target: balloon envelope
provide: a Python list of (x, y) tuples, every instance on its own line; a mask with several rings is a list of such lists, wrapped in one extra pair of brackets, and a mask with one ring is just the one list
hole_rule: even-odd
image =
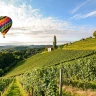
[(8, 32), (12, 25), (12, 19), (10, 17), (4, 16), (0, 16), (0, 31), (3, 35), (4, 39), (5, 38), (5, 34)]

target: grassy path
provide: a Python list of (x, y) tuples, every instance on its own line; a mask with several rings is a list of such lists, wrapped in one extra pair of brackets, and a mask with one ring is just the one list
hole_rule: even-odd
[[(63, 86), (63, 90), (65, 90), (65, 92), (69, 92), (70, 94), (73, 94), (73, 95), (67, 95), (67, 96), (96, 96), (96, 90), (91, 90), (91, 89), (88, 89), (88, 90), (83, 90), (79, 88), (73, 87), (72, 86)], [(74, 95), (75, 94), (75, 95)], [(66, 96), (66, 95), (65, 95)]]
[(29, 96), (27, 95), (26, 94), (23, 89), (19, 83), (15, 78), (12, 83), (4, 93), (2, 96), (25, 96)]

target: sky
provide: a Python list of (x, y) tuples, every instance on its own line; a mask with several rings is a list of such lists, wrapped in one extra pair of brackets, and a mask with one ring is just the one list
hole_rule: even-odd
[(11, 18), (13, 22), (11, 29), (7, 33), (5, 38), (4, 39), (1, 33), (0, 36), (0, 46), (5, 45), (45, 45), (49, 44), (52, 45), (53, 43), (53, 38), (55, 34), (57, 38), (57, 44), (63, 44), (67, 42), (72, 42), (85, 38), (92, 36), (93, 33), (96, 29), (96, 0), (0, 0), (0, 16), (7, 16)]

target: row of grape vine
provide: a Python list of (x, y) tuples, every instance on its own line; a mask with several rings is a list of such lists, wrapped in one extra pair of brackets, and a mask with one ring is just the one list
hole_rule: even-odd
[(95, 84), (96, 80), (96, 56), (94, 55), (87, 57), (74, 60), (69, 62), (63, 63), (59, 64), (61, 65), (55, 66), (53, 66), (40, 69), (42, 68), (38, 68), (31, 70), (33, 71), (28, 71), (28, 72), (19, 76), (18, 79), (21, 84), (26, 91), (30, 94), (32, 95), (33, 94), (36, 96), (59, 96), (59, 89), (57, 85), (59, 84), (59, 69), (62, 68), (63, 72), (63, 84), (65, 85), (69, 85), (80, 88), (86, 89), (90, 88), (92, 89), (96, 89), (96, 82)]
[(12, 78), (6, 78), (8, 79), (0, 78), (0, 95), (1, 96), (1, 94), (3, 94), (6, 89), (13, 80)]

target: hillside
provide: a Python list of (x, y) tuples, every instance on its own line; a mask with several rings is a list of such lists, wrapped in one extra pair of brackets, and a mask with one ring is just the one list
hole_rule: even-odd
[[(59, 71), (61, 67), (62, 69), (62, 75), (63, 93), (61, 93), (65, 96), (91, 96), (90, 93), (93, 96), (96, 96), (96, 74), (96, 54), (95, 45), (96, 43), (94, 38), (88, 38), (83, 40), (74, 42), (73, 44), (67, 45), (60, 49), (60, 47), (50, 52), (45, 51), (41, 53), (39, 53), (21, 61), (8, 73), (4, 76), (7, 77), (9, 77), (10, 80), (11, 76), (15, 76), (18, 83), (22, 85), (24, 89), (29, 95), (36, 91), (35, 95), (39, 94), (43, 96), (44, 96), (44, 94), (52, 94), (49, 96), (59, 96), (59, 89), (57, 85), (60, 81), (59, 80)], [(7, 88), (11, 89), (6, 92), (8, 94), (13, 91), (12, 90), (9, 85), (9, 87)], [(2, 86), (4, 84), (1, 78), (1, 82)], [(23, 89), (19, 87), (17, 85), (19, 91), (21, 89), (23, 90)], [(73, 92), (72, 88), (73, 89), (76, 88)], [(70, 90), (70, 86), (72, 87)], [(91, 90), (90, 92), (87, 90)], [(88, 94), (84, 94), (87, 92)], [(66, 88), (64, 87), (69, 86)], [(17, 89), (13, 89), (16, 90), (17, 90)], [(81, 43), (81, 47), (80, 45)], [(78, 91), (77, 89), (78, 87)], [(92, 50), (93, 49), (95, 50)], [(22, 74), (23, 73), (25, 74)], [(4, 88), (3, 89), (4, 91)], [(86, 90), (88, 91), (85, 91)], [(80, 93), (81, 92), (83, 93)]]
[(92, 51), (96, 49), (96, 39), (94, 38), (87, 38), (85, 39), (71, 43), (72, 44), (65, 45), (64, 44), (63, 49), (58, 49), (51, 52), (46, 52), (41, 54), (37, 54), (33, 56), (18, 63), (6, 76), (11, 76), (20, 74), (37, 67), (46, 67), (54, 65), (58, 65), (62, 63), (70, 61), (84, 57), (89, 56), (95, 53), (96, 53), (95, 51)]
[(85, 38), (87, 39), (82, 39), (82, 40), (71, 43), (66, 45), (65, 43), (65, 46), (63, 48), (63, 49), (68, 50), (96, 50), (96, 39), (94, 38)]
[(15, 65), (15, 69), (14, 67), (6, 76), (11, 76), (15, 75), (20, 74), (29, 70), (32, 70), (33, 68), (40, 67), (46, 67), (54, 65), (58, 65), (65, 62), (75, 60), (75, 59), (84, 57), (89, 56), (93, 54), (94, 54), (95, 51), (91, 50), (90, 51), (88, 50), (76, 50), (74, 51), (70, 50), (56, 49), (58, 50), (54, 50), (54, 51), (41, 54), (40, 53), (30, 57), (30, 58), (24, 60), (18, 63), (16, 67)]

